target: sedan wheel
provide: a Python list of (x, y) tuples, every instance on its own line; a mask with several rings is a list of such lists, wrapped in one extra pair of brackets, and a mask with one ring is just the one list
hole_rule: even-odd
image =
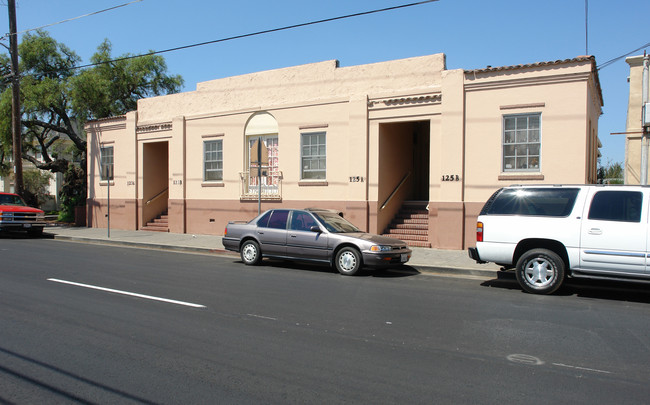
[(256, 242), (252, 240), (248, 240), (242, 244), (240, 251), (241, 258), (243, 262), (247, 265), (256, 265), (260, 263), (261, 259), (261, 252), (259, 246)]
[(360, 270), (361, 266), (361, 256), (359, 252), (355, 249), (350, 247), (345, 247), (338, 252), (336, 256), (335, 263), (336, 267), (340, 274), (347, 275), (354, 275)]

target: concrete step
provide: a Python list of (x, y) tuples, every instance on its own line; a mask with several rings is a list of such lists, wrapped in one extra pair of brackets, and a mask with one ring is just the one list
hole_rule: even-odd
[(391, 228), (388, 233), (388, 234), (395, 235), (420, 235), (418, 236), (424, 235), (424, 236), (428, 235), (428, 229), (407, 229), (395, 228)]
[(388, 234), (386, 233), (382, 236), (390, 237), (402, 240), (403, 241), (409, 243), (409, 241), (428, 242), (428, 236), (426, 235), (422, 235), (394, 234)]
[(408, 246), (413, 247), (418, 247), (431, 248), (431, 244), (428, 242), (426, 237), (424, 237), (424, 240), (414, 240), (403, 238), (402, 235), (386, 234), (382, 236), (390, 237), (395, 239), (399, 239), (406, 243)]
[(413, 224), (393, 223), (395, 224), (391, 224), (390, 228), (393, 229), (393, 228), (398, 229), (402, 229), (423, 230), (428, 230), (428, 223), (426, 224)]
[(428, 213), (414, 212), (401, 212), (395, 217), (399, 218), (412, 219), (423, 219), (428, 220), (429, 216)]
[(419, 219), (415, 218), (417, 219), (396, 219), (392, 222), (396, 225), (399, 224), (421, 224), (428, 225), (428, 219)]
[(167, 227), (163, 227), (147, 225), (141, 228), (141, 230), (147, 231), (158, 232), (169, 232), (169, 228)]

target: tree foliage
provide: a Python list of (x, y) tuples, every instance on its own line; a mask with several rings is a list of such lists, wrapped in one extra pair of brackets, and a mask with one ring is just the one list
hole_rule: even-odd
[[(33, 33), (25, 34), (19, 46), (21, 81), (20, 80), (23, 139), (23, 159), (30, 161), (39, 169), (65, 173), (72, 161), (77, 161), (85, 174), (86, 144), (84, 124), (89, 120), (121, 115), (137, 108), (137, 100), (141, 98), (178, 92), (182, 88), (183, 80), (179, 75), (167, 75), (167, 67), (163, 57), (155, 55), (137, 57), (127, 54), (117, 58), (113, 57), (111, 43), (107, 40), (100, 44), (90, 61), (95, 65), (84, 69), (78, 69), (82, 59), (71, 49), (51, 37), (47, 32), (40, 30)], [(5, 81), (0, 86), (0, 173), (8, 171), (7, 161), (12, 152), (11, 117), (11, 84)], [(9, 72), (10, 61), (8, 55), (0, 55), (0, 73)]]
[(35, 169), (23, 171), (24, 185), (24, 193), (23, 197), (28, 206), (39, 207), (48, 200), (48, 188), (50, 180), (52, 176), (50, 173)]
[(605, 165), (601, 165), (598, 169), (597, 178), (598, 176), (598, 183), (615, 184), (624, 184), (624, 171), (622, 163), (618, 162), (614, 162), (608, 161)]
[(73, 222), (75, 218), (75, 207), (85, 205), (86, 197), (86, 177), (85, 170), (78, 166), (74, 165), (69, 165), (64, 175), (64, 183), (60, 193), (62, 207), (59, 213), (59, 220), (65, 222)]

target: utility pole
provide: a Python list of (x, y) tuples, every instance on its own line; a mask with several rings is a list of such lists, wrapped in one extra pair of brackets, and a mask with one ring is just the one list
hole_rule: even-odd
[(21, 125), (20, 92), (19, 81), (20, 83), (18, 60), (18, 43), (16, 17), (15, 0), (8, 0), (8, 4), (10, 39), (11, 68), (12, 78), (12, 123), (13, 145), (14, 177), (14, 192), (22, 197), (24, 194), (24, 189), (22, 163), (22, 148)]
[(642, 82), (642, 118), (641, 122), (643, 134), (642, 135), (641, 168), (641, 177), (640, 181), (641, 185), (647, 185), (648, 175), (648, 141), (649, 135), (647, 118), (648, 120), (648, 111), (647, 113), (649, 98), (649, 75), (650, 57), (644, 51)]
[(585, 0), (585, 55), (589, 55), (588, 46), (588, 0)]

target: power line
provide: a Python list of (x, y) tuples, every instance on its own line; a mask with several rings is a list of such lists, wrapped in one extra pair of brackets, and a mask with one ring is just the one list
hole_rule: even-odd
[[(49, 27), (67, 22), (73, 21), (82, 18), (94, 15), (113, 10), (119, 8), (127, 6), (134, 3), (140, 2), (145, 0), (133, 0), (133, 1), (112, 7), (106, 9), (93, 12), (76, 17), (71, 18), (63, 20), (58, 22), (52, 23), (35, 28), (33, 28), (18, 32), (14, 35), (17, 35)], [(10, 34), (8, 33), (0, 37), (0, 41), (6, 38), (11, 35)]]
[(373, 14), (411, 7), (438, 1), (440, 0), (425, 0), (422, 1), (395, 6), (367, 11), (329, 18), (302, 23), (245, 34), (207, 41), (150, 52), (142, 54), (126, 56), (96, 63), (77, 66), (67, 69), (81, 69), (126, 60), (166, 53), (223, 42), (251, 37), (298, 28), (340, 20)]
[(597, 70), (600, 70), (618, 61), (619, 60), (639, 51), (645, 48), (650, 47), (650, 42), (649, 42), (625, 54), (609, 60), (597, 66)]

